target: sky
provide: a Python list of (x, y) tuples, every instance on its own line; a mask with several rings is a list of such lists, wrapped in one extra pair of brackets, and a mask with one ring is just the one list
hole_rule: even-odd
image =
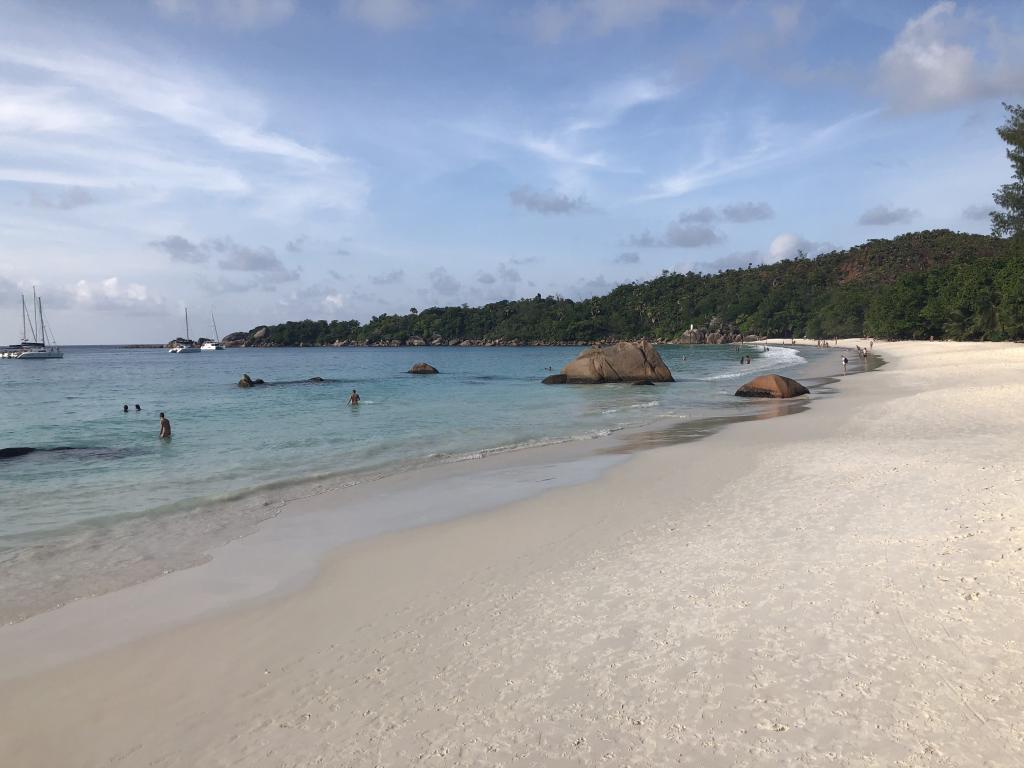
[(0, 0), (0, 343), (14, 343), (20, 334), (20, 294), (38, 287), (58, 343), (159, 343), (184, 334), (184, 310), (189, 307), (193, 338), (234, 331), (291, 319), (367, 319), (380, 314), (541, 294), (583, 298), (669, 270), (710, 272), (857, 245), (870, 239), (935, 227), (986, 234), (993, 193), (1011, 174), (996, 128), (1005, 118), (1001, 103), (1024, 101), (1024, 3), (891, 0), (98, 0), (90, 2)]

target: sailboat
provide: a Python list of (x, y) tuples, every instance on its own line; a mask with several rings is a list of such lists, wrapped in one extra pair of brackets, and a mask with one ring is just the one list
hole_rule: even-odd
[[(22, 295), (22, 305), (23, 325), (21, 343), (0, 349), (0, 357), (15, 359), (63, 359), (63, 353), (47, 330), (42, 306), (42, 299), (38, 297), (33, 288), (33, 318), (29, 318), (24, 295)], [(32, 341), (28, 340), (29, 329), (32, 333)]]
[(188, 314), (187, 306), (185, 312), (186, 336), (184, 345), (176, 346), (171, 347), (168, 351), (171, 353), (196, 353), (200, 351), (200, 348), (193, 343), (190, 337)]
[(211, 319), (214, 331), (214, 339), (209, 341), (204, 342), (200, 348), (203, 351), (212, 351), (223, 350), (224, 346), (220, 343), (219, 339), (220, 339), (213, 313), (211, 311)]

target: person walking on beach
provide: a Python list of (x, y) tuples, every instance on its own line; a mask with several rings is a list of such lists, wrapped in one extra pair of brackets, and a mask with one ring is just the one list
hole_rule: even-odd
[(348, 404), (352, 406), (358, 405), (361, 399), (359, 395), (355, 389), (353, 389), (351, 394), (348, 399)]
[(847, 371), (848, 362), (849, 362), (847, 357), (843, 355), (842, 359), (842, 363), (844, 371), (844, 375), (846, 375)]
[(171, 426), (163, 411), (160, 414), (160, 426), (159, 437), (163, 439), (171, 437)]

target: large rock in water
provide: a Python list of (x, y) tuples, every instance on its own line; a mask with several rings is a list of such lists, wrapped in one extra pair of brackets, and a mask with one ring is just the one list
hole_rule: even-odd
[(798, 382), (792, 379), (774, 374), (769, 374), (758, 377), (743, 385), (735, 392), (735, 396), (748, 397), (781, 398), (790, 398), (809, 394), (809, 390)]
[(647, 341), (639, 342), (620, 342), (611, 346), (590, 348), (581, 353), (578, 357), (563, 368), (562, 373), (566, 378), (566, 383), (595, 383), (649, 381), (669, 382), (674, 381), (671, 373), (654, 347)]
[(408, 372), (411, 374), (437, 374), (438, 370), (429, 364), (420, 362), (413, 365)]
[(239, 381), (238, 386), (242, 388), (248, 388), (265, 384), (264, 380), (258, 378), (253, 380), (248, 373), (245, 373)]

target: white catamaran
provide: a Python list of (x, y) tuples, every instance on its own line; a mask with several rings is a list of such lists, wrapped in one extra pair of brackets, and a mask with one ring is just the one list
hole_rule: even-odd
[[(29, 360), (48, 359), (63, 359), (63, 353), (57, 345), (45, 323), (42, 305), (42, 299), (38, 297), (33, 288), (33, 312), (31, 318), (28, 313), (24, 295), (22, 295), (22, 305), (23, 325), (21, 343), (0, 348), (0, 358)], [(31, 331), (32, 340), (29, 340), (29, 331)]]
[(188, 311), (186, 306), (185, 312), (186, 336), (184, 342), (184, 344), (172, 346), (168, 351), (171, 353), (198, 353), (201, 349), (190, 338), (188, 315)]
[(212, 351), (223, 350), (224, 346), (220, 343), (220, 339), (213, 313), (211, 311), (211, 320), (214, 332), (214, 339), (204, 342), (200, 348), (203, 351)]

